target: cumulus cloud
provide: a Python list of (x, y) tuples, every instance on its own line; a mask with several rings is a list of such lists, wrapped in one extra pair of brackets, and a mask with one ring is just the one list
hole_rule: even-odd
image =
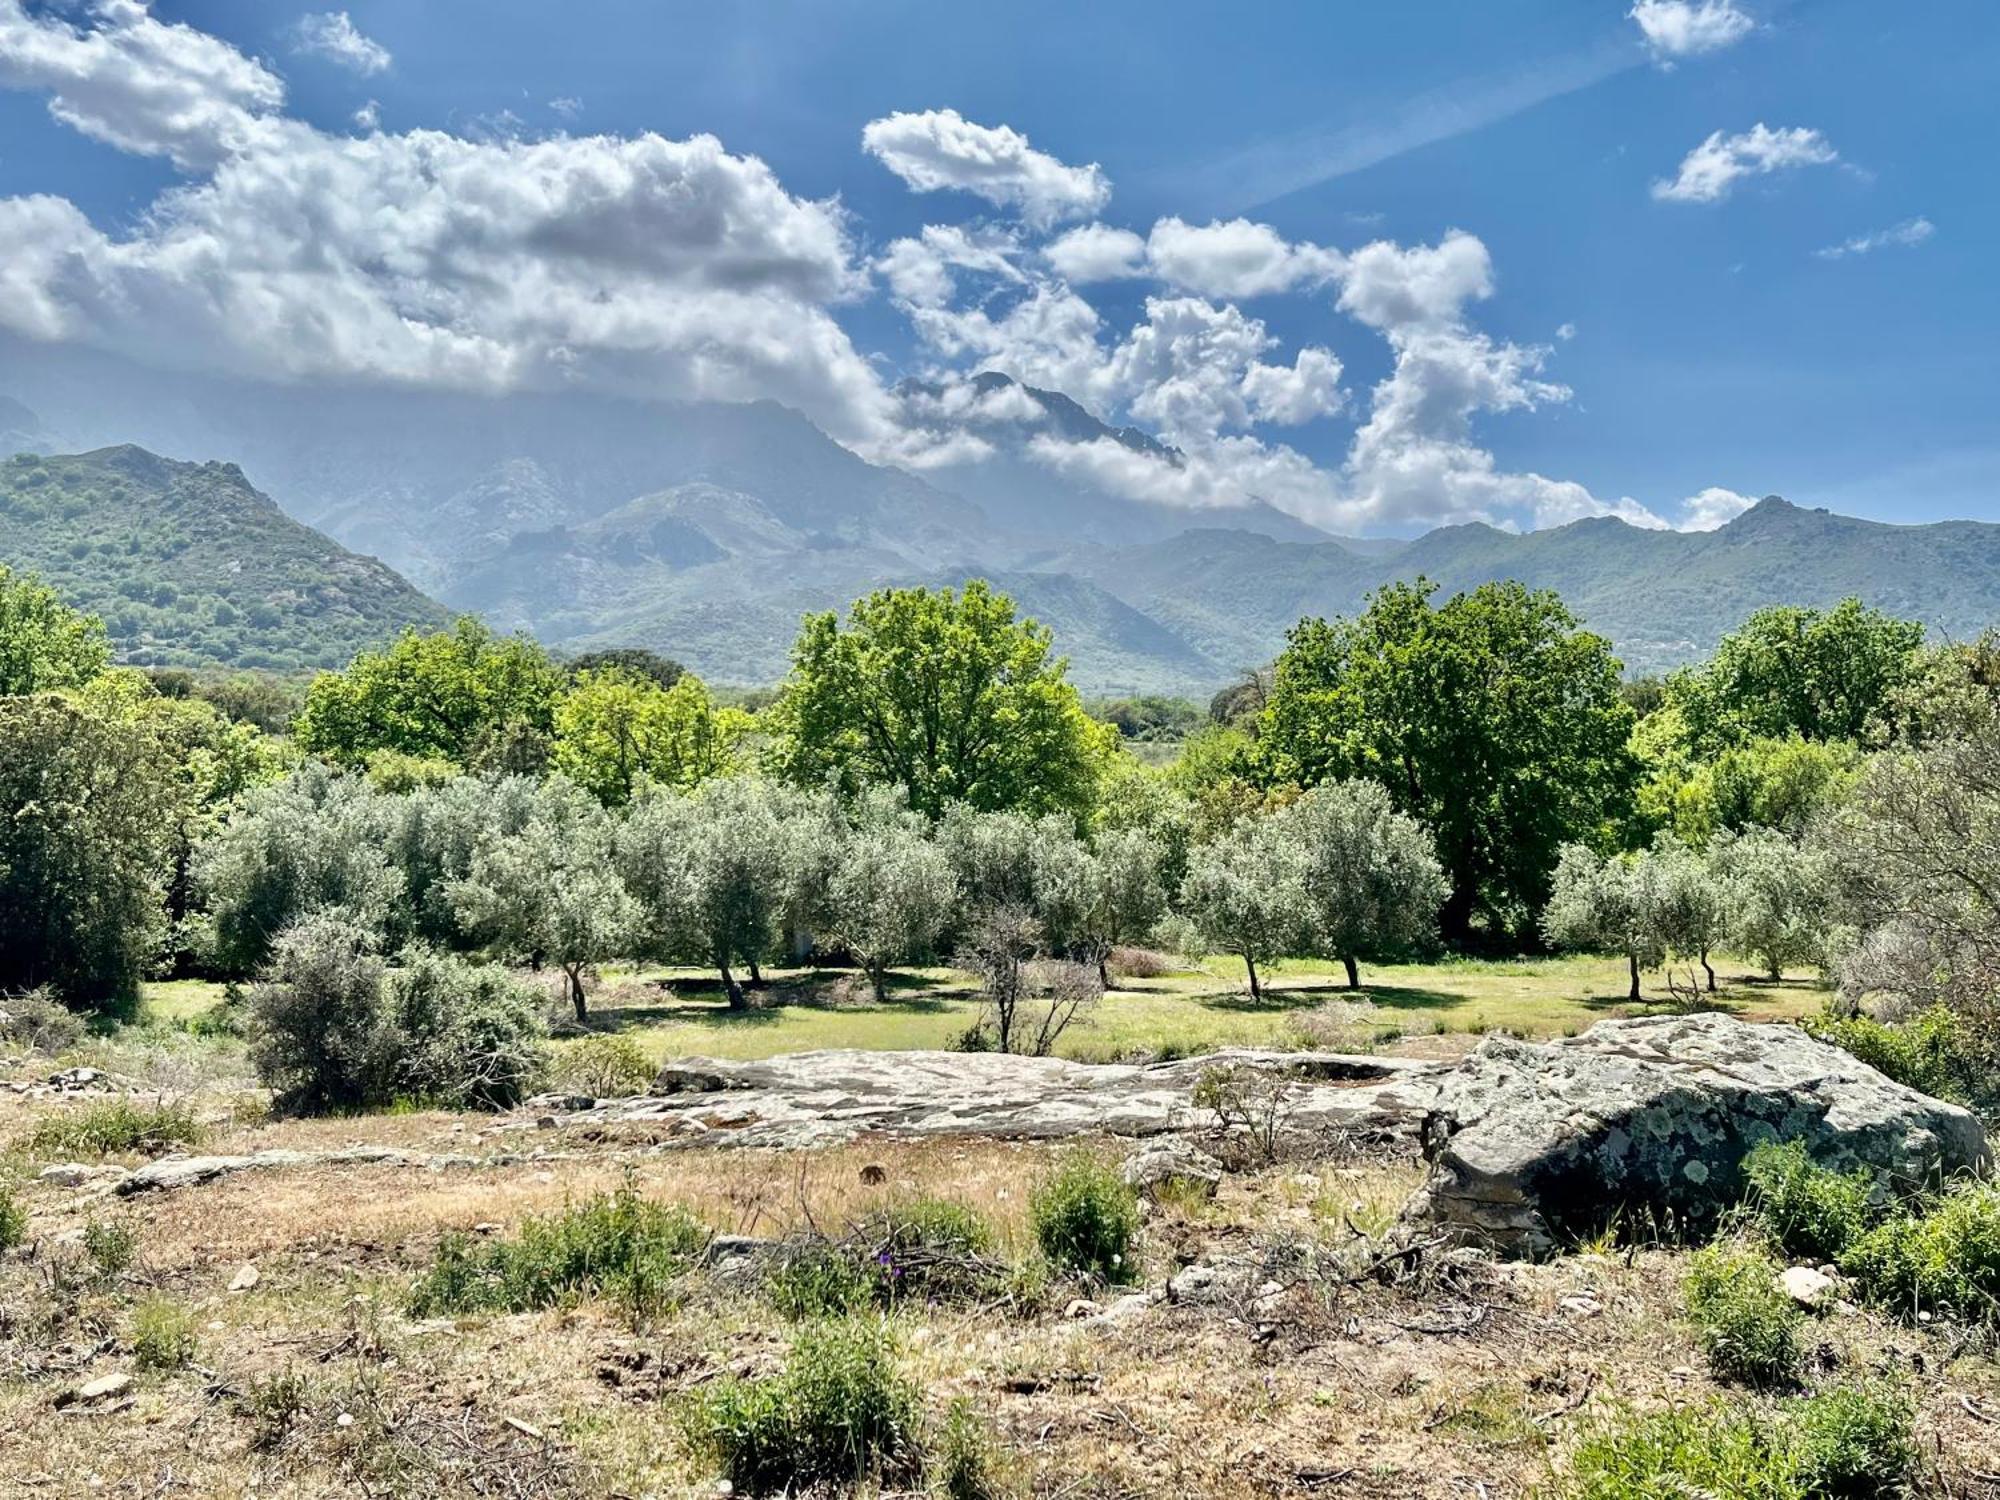
[(320, 56), (363, 76), (378, 74), (391, 67), (392, 57), (388, 49), (359, 31), (345, 10), (304, 15), (297, 23), (293, 32), (295, 50)]
[(1919, 216), (1882, 230), (1854, 237), (1840, 243), (1820, 248), (1813, 253), (1819, 258), (1833, 260), (1869, 254), (1888, 247), (1914, 248), (1928, 241), (1935, 233), (1935, 225), (1925, 217)]
[(128, 0), (101, 5), (83, 27), (0, 0), (0, 83), (48, 92), (60, 117), (97, 139), (172, 159), (197, 176), (160, 197), (130, 231), (108, 235), (60, 198), (0, 200), (1, 327), (39, 337), (79, 339), (166, 365), (189, 363), (273, 378), (371, 378), (490, 390), (563, 384), (686, 398), (776, 398), (803, 409), (836, 435), (863, 445), (886, 436), (894, 404), (829, 309), (865, 289), (839, 205), (794, 197), (761, 160), (731, 154), (712, 136), (473, 141), (435, 131), (336, 137), (274, 112), (284, 97), (275, 78), (222, 43), (182, 26), (164, 26)]
[(1798, 127), (1774, 130), (1760, 122), (1747, 132), (1729, 136), (1718, 130), (1686, 155), (1674, 178), (1654, 182), (1652, 196), (1665, 202), (1713, 203), (1726, 198), (1740, 179), (1804, 166), (1829, 164), (1838, 160), (1838, 154), (1819, 130)]
[(1678, 529), (1690, 532), (1702, 532), (1718, 529), (1757, 503), (1755, 499), (1722, 487), (1709, 487), (1684, 500)]
[(1729, 0), (1637, 0), (1628, 14), (1640, 30), (1646, 45), (1658, 59), (1670, 65), (1672, 60), (1722, 50), (1740, 41), (1754, 31), (1756, 22)]
[(1145, 274), (1146, 240), (1132, 230), (1096, 223), (1073, 227), (1042, 248), (1043, 259), (1064, 279), (1076, 285), (1131, 278)]
[(1148, 262), (1153, 273), (1173, 285), (1208, 297), (1243, 298), (1281, 292), (1329, 281), (1341, 270), (1344, 259), (1337, 253), (1309, 243), (1290, 244), (1271, 226), (1239, 219), (1196, 226), (1171, 216), (1157, 221), (1147, 240)]
[(1074, 167), (1032, 147), (1027, 137), (1007, 126), (988, 127), (965, 120), (955, 109), (914, 113), (900, 112), (869, 122), (863, 129), (862, 146), (918, 193), (954, 189), (971, 193), (996, 206), (1014, 210), (1030, 225), (1041, 226), (1094, 214), (1110, 199), (1110, 184), (1096, 163)]

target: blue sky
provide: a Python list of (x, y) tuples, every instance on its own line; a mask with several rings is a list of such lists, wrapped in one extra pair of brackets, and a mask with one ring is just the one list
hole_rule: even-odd
[[(566, 382), (660, 395), (788, 400), (868, 456), (920, 468), (969, 461), (1013, 413), (909, 408), (895, 382), (1000, 367), (1170, 436), (1191, 455), (1183, 473), (1131, 472), (1118, 455), (1037, 448), (1052, 466), (1194, 506), (1258, 494), (1340, 530), (1397, 531), (1473, 517), (1527, 527), (1600, 511), (1677, 524), (1712, 521), (1764, 492), (1882, 519), (2000, 518), (1994, 294), (2000, 9), (1982, 0), (1891, 6), (1854, 0), (1050, 6), (356, 0), (339, 13), (280, 3), (0, 3), (0, 264), (0, 327), (294, 383), (358, 379), (501, 387)], [(1055, 248), (1098, 224), (1095, 262)], [(651, 148), (712, 134), (720, 155)]]

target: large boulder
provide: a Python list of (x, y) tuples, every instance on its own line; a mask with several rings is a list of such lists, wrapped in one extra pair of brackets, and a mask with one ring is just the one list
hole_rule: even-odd
[(1490, 1037), (1440, 1081), (1422, 1135), (1431, 1175), (1404, 1212), (1414, 1226), (1517, 1257), (1543, 1254), (1618, 1222), (1635, 1227), (1700, 1227), (1741, 1199), (1744, 1158), (1760, 1141), (1799, 1139), (1824, 1166), (1868, 1168), (1886, 1182), (1909, 1185), (1986, 1168), (1990, 1158), (1984, 1130), (1973, 1114), (1896, 1083), (1848, 1054), (1789, 1025), (1750, 1024), (1719, 1014), (1605, 1020), (1576, 1038), (1541, 1044)]

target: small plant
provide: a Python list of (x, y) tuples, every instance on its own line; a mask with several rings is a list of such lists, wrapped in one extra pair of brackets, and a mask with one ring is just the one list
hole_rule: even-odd
[(944, 1300), (977, 1298), (988, 1294), (1005, 1269), (985, 1258), (993, 1243), (992, 1228), (973, 1208), (944, 1199), (920, 1199), (895, 1206), (861, 1227), (869, 1258), (878, 1281), (878, 1296), (885, 1305), (916, 1295)]
[(1972, 1320), (1992, 1317), (2000, 1301), (2000, 1185), (1966, 1183), (1949, 1190), (1926, 1214), (1903, 1216), (1881, 1224), (1864, 1235), (1840, 1257), (1839, 1264), (1869, 1300), (1908, 1319), (1922, 1312), (1940, 1312)]
[(153, 1298), (140, 1303), (133, 1311), (131, 1340), (136, 1365), (142, 1369), (169, 1371), (182, 1368), (192, 1362), (196, 1346), (194, 1317), (184, 1306), (163, 1298)]
[(1628, 1417), (1601, 1422), (1591, 1429), (1570, 1455), (1565, 1474), (1550, 1491), (1561, 1500), (1671, 1500), (1727, 1496), (1734, 1500), (1805, 1500), (1792, 1478), (1788, 1454), (1772, 1442), (1771, 1433), (1752, 1419), (1719, 1403), (1704, 1407), (1683, 1407), (1641, 1419)]
[(685, 1421), (691, 1445), (710, 1459), (736, 1492), (757, 1495), (796, 1492), (872, 1479), (886, 1484), (912, 1480), (923, 1466), (920, 1389), (899, 1370), (895, 1345), (887, 1326), (875, 1319), (855, 1318), (811, 1324), (796, 1335), (783, 1371), (767, 1379), (723, 1381), (690, 1407)]
[(1804, 1315), (1776, 1284), (1773, 1266), (1763, 1254), (1719, 1243), (1695, 1252), (1682, 1286), (1687, 1309), (1715, 1377), (1762, 1387), (1788, 1386), (1796, 1381), (1801, 1361), (1799, 1334)]
[(630, 1184), (550, 1216), (525, 1220), (517, 1238), (476, 1245), (462, 1235), (448, 1235), (440, 1244), (433, 1264), (411, 1291), (410, 1306), (415, 1316), (484, 1311), (520, 1311), (550, 1306), (573, 1297), (607, 1296), (624, 1304), (637, 1317), (651, 1316), (672, 1295), (680, 1279), (709, 1241), (709, 1230), (682, 1207), (648, 1202)]
[(253, 1428), (252, 1447), (259, 1449), (270, 1449), (281, 1443), (307, 1408), (309, 1393), (306, 1379), (288, 1364), (284, 1369), (266, 1378), (252, 1380), (243, 1399), (244, 1406)]
[(40, 987), (9, 995), (0, 995), (0, 1040), (51, 1056), (68, 1049), (81, 1038), (84, 1028), (83, 1018), (60, 1002), (48, 987)]
[(1111, 1165), (1086, 1151), (1078, 1150), (1067, 1153), (1054, 1170), (1034, 1186), (1030, 1198), (1030, 1215), (1041, 1251), (1052, 1266), (1117, 1283), (1129, 1282), (1133, 1268), (1133, 1241), (1140, 1226), (1136, 1195)]
[(26, 1239), (27, 1217), (25, 1209), (19, 1204), (11, 1187), (0, 1183), (0, 1251), (10, 1249), (22, 1243)]
[(1814, 1164), (1802, 1142), (1762, 1143), (1749, 1153), (1744, 1164), (1750, 1187), (1750, 1201), (1759, 1226), (1774, 1248), (1787, 1255), (1819, 1261), (1833, 1260), (1863, 1235), (1879, 1215), (1872, 1200), (1874, 1181), (1865, 1168), (1844, 1174)]
[(1841, 1048), (1898, 1083), (1942, 1099), (1971, 1105), (1989, 1100), (1992, 1092), (1991, 1067), (1973, 1043), (1964, 1020), (1941, 1004), (1924, 1010), (1894, 1026), (1865, 1016), (1822, 1015), (1805, 1018), (1800, 1024), (1815, 1038)]
[(969, 1399), (960, 1396), (950, 1403), (938, 1432), (936, 1451), (931, 1468), (935, 1485), (946, 1500), (1000, 1500), (1008, 1491), (1000, 1447), (987, 1424), (980, 1418)]
[(1258, 1070), (1227, 1064), (1205, 1068), (1198, 1078), (1191, 1098), (1195, 1107), (1213, 1115), (1219, 1132), (1241, 1131), (1263, 1162), (1275, 1161), (1292, 1102), (1293, 1090), (1289, 1081)]
[(94, 1264), (100, 1277), (107, 1280), (127, 1269), (136, 1257), (138, 1245), (137, 1233), (129, 1223), (122, 1221), (102, 1221), (93, 1219), (84, 1227), (83, 1246), (87, 1256)]
[(1793, 1407), (1794, 1457), (1798, 1487), (1803, 1495), (1830, 1500), (1868, 1500), (1905, 1495), (1920, 1458), (1912, 1431), (1913, 1403), (1905, 1393), (1883, 1386), (1850, 1384), (1834, 1387)]
[(797, 1321), (840, 1316), (868, 1309), (876, 1298), (880, 1277), (841, 1247), (819, 1238), (786, 1249), (772, 1268), (765, 1287), (768, 1297), (782, 1316)]
[(43, 1120), (29, 1137), (30, 1150), (45, 1154), (158, 1154), (174, 1147), (198, 1144), (206, 1134), (187, 1104), (163, 1100), (144, 1105), (122, 1097), (72, 1109)]
[(599, 1098), (632, 1096), (646, 1092), (659, 1070), (637, 1043), (626, 1036), (592, 1035), (558, 1049), (551, 1070), (551, 1081), (558, 1090)]

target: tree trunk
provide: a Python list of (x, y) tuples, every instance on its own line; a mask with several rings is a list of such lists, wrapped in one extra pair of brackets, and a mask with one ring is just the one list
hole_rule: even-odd
[(872, 986), (874, 998), (879, 1003), (884, 1003), (889, 999), (886, 987), (887, 965), (870, 961), (864, 961), (864, 967)]
[(1108, 972), (1108, 966), (1106, 957), (1101, 955), (1098, 960), (1097, 966), (1101, 988), (1108, 991), (1112, 988)]
[(1640, 967), (1636, 953), (1630, 953), (1628, 957), (1630, 968), (1630, 980), (1629, 1001), (1633, 1003), (1639, 1003), (1642, 998), (1640, 983)]
[(1470, 885), (1460, 886), (1455, 883), (1440, 912), (1439, 920), (1441, 934), (1449, 946), (1463, 948), (1471, 936), (1471, 921), (1474, 910), (1474, 891)]
[(1708, 951), (1703, 950), (1700, 956), (1702, 966), (1706, 973), (1707, 989), (1710, 994), (1715, 994), (1717, 990), (1717, 984), (1715, 972), (1709, 961)]
[(581, 1023), (587, 1020), (587, 1006), (585, 992), (580, 973), (581, 965), (564, 965), (564, 971), (576, 1020)]
[(1349, 991), (1358, 990), (1359, 986), (1358, 967), (1356, 957), (1350, 953), (1342, 956), (1347, 982), (1346, 986)]
[(1262, 1000), (1262, 991), (1254, 957), (1246, 952), (1244, 955), (1250, 993), (1254, 1000)]
[(743, 987), (732, 974), (726, 956), (718, 956), (717, 967), (725, 993), (728, 1008), (733, 1011), (743, 1011), (749, 1009), (748, 1000)]
[(765, 987), (765, 983), (759, 967), (757, 959), (753, 956), (749, 956), (746, 961), (749, 969), (751, 988), (761, 989)]

